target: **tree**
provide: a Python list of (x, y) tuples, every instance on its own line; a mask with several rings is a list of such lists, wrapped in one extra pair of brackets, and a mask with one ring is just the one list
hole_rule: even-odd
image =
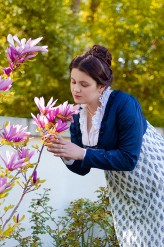
[[(34, 96), (44, 96), (47, 100), (52, 96), (59, 99), (61, 102), (67, 99), (71, 99), (71, 95), (66, 95), (65, 92), (68, 92), (69, 84), (69, 80), (68, 65), (73, 55), (74, 51), (75, 36), (81, 32), (80, 28), (73, 25), (78, 22), (77, 16), (72, 16), (72, 12), (70, 8), (70, 2), (68, 5), (66, 1), (55, 1), (55, 4), (52, 0), (43, 1), (34, 0), (31, 5), (30, 1), (16, 0), (9, 7), (9, 1), (6, 1), (6, 5), (3, 9), (5, 23), (2, 19), (0, 22), (3, 28), (3, 35), (0, 39), (4, 42), (0, 42), (1, 46), (1, 50), (6, 48), (7, 44), (5, 41), (8, 33), (17, 34), (19, 38), (28, 37), (36, 38), (40, 36), (43, 36), (42, 44), (45, 44), (49, 46), (49, 52), (48, 56), (42, 56), (38, 55), (37, 63), (28, 64), (28, 75), (25, 73), (26, 69), (26, 64), (24, 67), (19, 78), (13, 86), (16, 96), (12, 98), (9, 103), (12, 107), (8, 107), (8, 105), (3, 104), (4, 111), (3, 114), (11, 116), (26, 117), (30, 117), (30, 112), (36, 112), (36, 108), (33, 102)], [(10, 14), (5, 18), (6, 13), (9, 12), (10, 7)], [(2, 61), (3, 68), (5, 65), (5, 61)], [(0, 6), (3, 6), (2, 0)], [(8, 23), (12, 23), (9, 26)]]
[[(39, 36), (44, 36), (43, 43), (49, 46), (49, 52), (48, 56), (41, 56), (36, 64), (32, 62), (28, 71), (28, 76), (22, 71), (21, 79), (16, 82), (13, 87), (16, 92), (16, 96), (11, 99), (9, 103), (12, 107), (5, 105), (3, 114), (10, 116), (30, 117), (30, 112), (37, 112), (32, 99), (36, 96), (43, 96), (48, 100), (52, 95), (61, 102), (67, 99), (72, 103), (72, 99), (69, 88), (69, 74), (68, 67), (71, 60), (74, 56), (86, 50), (91, 46), (96, 43), (103, 45), (109, 48), (113, 56), (113, 61), (112, 66), (114, 74), (114, 81), (113, 88), (119, 88), (137, 97), (142, 106), (144, 114), (149, 121), (156, 126), (164, 126), (164, 115), (162, 114), (164, 101), (164, 87), (162, 81), (163, 58), (162, 51), (163, 24), (161, 20), (163, 15), (162, 0), (140, 0), (136, 1), (130, 0), (92, 0), (88, 1), (60, 0), (53, 1), (49, 0), (34, 0), (32, 3), (28, 0), (25, 3), (23, 0), (5, 1), (0, 0), (1, 13), (0, 22), (1, 27), (0, 48), (1, 50), (6, 47), (5, 38), (9, 32), (13, 34), (17, 34), (20, 37), (35, 38)], [(5, 64), (4, 56), (2, 55), (1, 65)]]
[(99, 1), (99, 6), (94, 13), (92, 7), (92, 0), (91, 5), (90, 12), (88, 11), (88, 7), (84, 10), (88, 13), (85, 24), (90, 25), (88, 36), (93, 39), (93, 43), (98, 43), (108, 47), (113, 55), (114, 87), (115, 88), (119, 88), (136, 96), (142, 105), (143, 111), (149, 121), (150, 120), (155, 126), (164, 126), (164, 117), (161, 113), (163, 108), (164, 98), (164, 89), (162, 77), (163, 77), (162, 70), (163, 65), (162, 60), (163, 60), (162, 51), (162, 39), (163, 35), (162, 31), (162, 2), (160, 1), (143, 0), (135, 1), (131, 0), (131, 1), (122, 0), (120, 1)]

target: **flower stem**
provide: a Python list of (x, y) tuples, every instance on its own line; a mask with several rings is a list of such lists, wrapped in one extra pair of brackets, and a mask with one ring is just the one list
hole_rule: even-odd
[[(2, 228), (2, 230), (4, 230), (7, 224), (11, 219), (14, 215), (21, 203), (24, 197), (28, 191), (28, 186), (31, 180), (30, 178), (29, 178), (25, 186), (22, 194), (17, 204), (12, 211), (10, 215), (6, 220), (3, 225)], [(44, 143), (42, 146), (39, 154), (37, 163), (33, 171), (31, 176), (33, 176), (33, 175), (39, 164), (41, 157), (44, 147)]]
[[(40, 151), (39, 152), (38, 160), (36, 165), (33, 171), (31, 176), (33, 177), (33, 175), (37, 168), (39, 164), (41, 157), (44, 147), (44, 144), (43, 144)], [(27, 186), (30, 181), (30, 177), (28, 181), (27, 182)]]

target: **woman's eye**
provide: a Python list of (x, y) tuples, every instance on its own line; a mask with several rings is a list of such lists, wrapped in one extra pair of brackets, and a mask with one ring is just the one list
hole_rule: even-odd
[(71, 81), (71, 84), (76, 84), (76, 82), (75, 81)]
[(86, 83), (82, 83), (80, 84), (84, 87), (87, 87), (89, 85)]

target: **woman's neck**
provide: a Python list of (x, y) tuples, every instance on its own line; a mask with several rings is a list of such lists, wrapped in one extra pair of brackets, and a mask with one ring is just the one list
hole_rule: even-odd
[(87, 107), (87, 111), (92, 118), (95, 113), (95, 111), (91, 111), (87, 105), (86, 109)]
[(93, 116), (95, 113), (100, 104), (100, 102), (98, 102), (98, 103), (93, 105), (89, 104), (86, 105), (86, 108), (89, 114)]

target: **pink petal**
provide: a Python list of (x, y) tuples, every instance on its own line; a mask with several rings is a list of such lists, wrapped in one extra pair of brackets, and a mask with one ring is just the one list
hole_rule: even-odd
[(14, 42), (13, 37), (10, 33), (9, 35), (8, 33), (7, 40), (12, 46), (14, 46)]
[(40, 38), (35, 39), (30, 42), (30, 47), (33, 47), (40, 42), (41, 39), (42, 41), (43, 37), (38, 37)]

